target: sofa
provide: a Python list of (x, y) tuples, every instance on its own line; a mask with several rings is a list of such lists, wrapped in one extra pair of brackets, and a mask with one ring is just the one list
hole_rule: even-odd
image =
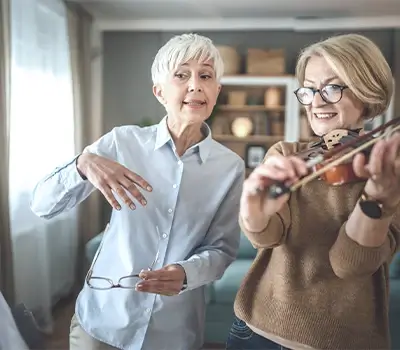
[(208, 343), (225, 343), (231, 326), (234, 319), (233, 304), (235, 297), (241, 282), (249, 269), (256, 255), (256, 250), (251, 244), (245, 236), (241, 233), (240, 245), (237, 258), (227, 269), (221, 279), (214, 282), (207, 286), (207, 307), (206, 312), (205, 341)]
[[(230, 328), (234, 317), (233, 304), (236, 294), (241, 282), (251, 265), (256, 254), (256, 250), (250, 243), (245, 236), (241, 234), (240, 246), (237, 258), (228, 268), (222, 278), (214, 282), (207, 286), (206, 298), (207, 302), (205, 332), (205, 339), (206, 343), (217, 343), (221, 344), (225, 343)], [(390, 266), (390, 308), (389, 312), (392, 347), (393, 350), (400, 350), (400, 252), (394, 258)], [(89, 265), (93, 259), (102, 237), (101, 233), (88, 242), (86, 246), (86, 257)]]

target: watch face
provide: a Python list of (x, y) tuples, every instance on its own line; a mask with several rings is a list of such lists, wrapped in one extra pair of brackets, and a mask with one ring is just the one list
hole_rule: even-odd
[(367, 200), (365, 201), (360, 201), (359, 205), (364, 214), (369, 217), (375, 219), (377, 219), (381, 218), (382, 214), (382, 210), (378, 203), (375, 201), (371, 201)]

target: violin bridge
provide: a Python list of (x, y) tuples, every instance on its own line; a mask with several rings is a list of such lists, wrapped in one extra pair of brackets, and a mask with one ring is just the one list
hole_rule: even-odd
[(332, 131), (323, 136), (323, 139), (328, 150), (333, 148), (337, 145), (340, 144), (340, 140), (345, 136), (349, 136), (349, 130), (343, 129), (336, 129)]

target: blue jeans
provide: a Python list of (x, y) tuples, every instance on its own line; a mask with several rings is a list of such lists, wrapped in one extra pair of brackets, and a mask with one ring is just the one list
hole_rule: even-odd
[(228, 337), (226, 345), (226, 350), (290, 350), (263, 337), (255, 333), (249, 328), (245, 322), (236, 317), (231, 327)]

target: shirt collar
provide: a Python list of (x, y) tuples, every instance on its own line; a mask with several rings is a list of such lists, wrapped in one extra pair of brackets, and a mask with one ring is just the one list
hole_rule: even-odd
[[(207, 136), (200, 142), (192, 147), (197, 148), (199, 153), (200, 158), (203, 163), (206, 162), (211, 150), (212, 142), (212, 136), (210, 127), (206, 123), (202, 123), (202, 133)], [(155, 144), (154, 149), (156, 150), (160, 148), (170, 141), (173, 145), (173, 141), (169, 132), (167, 125), (167, 116), (165, 116), (160, 122), (157, 126), (157, 131)]]
[(154, 149), (156, 150), (160, 148), (166, 144), (170, 139), (171, 141), (171, 136), (168, 129), (166, 121), (167, 121), (167, 116), (165, 116), (160, 122), (157, 126), (157, 132), (155, 145)]

